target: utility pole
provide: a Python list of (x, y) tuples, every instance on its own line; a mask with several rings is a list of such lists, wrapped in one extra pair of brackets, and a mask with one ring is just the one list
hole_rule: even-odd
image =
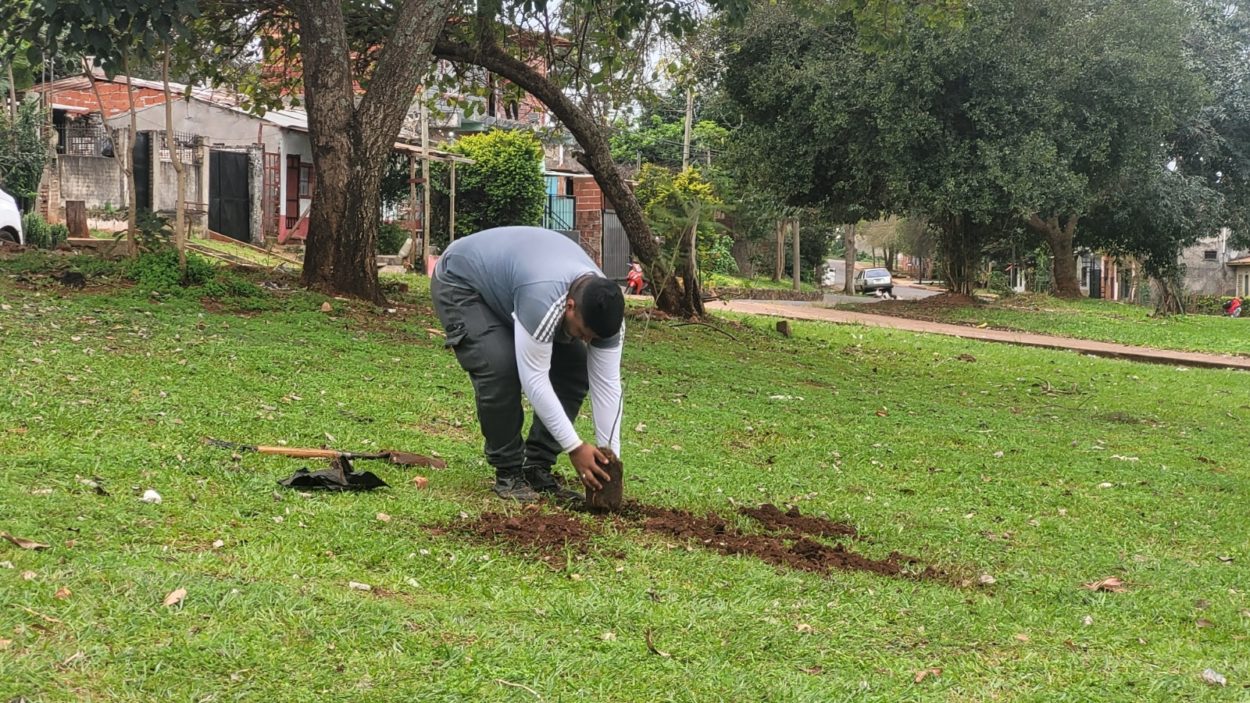
[(684, 170), (689, 167), (690, 148), (692, 136), (692, 129), (694, 98), (694, 92), (693, 87), (687, 87), (686, 108), (684, 128), (682, 168)]

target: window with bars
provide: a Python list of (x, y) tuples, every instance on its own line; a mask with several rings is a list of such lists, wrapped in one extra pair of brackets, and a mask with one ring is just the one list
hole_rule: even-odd
[(299, 197), (303, 199), (311, 199), (315, 186), (315, 175), (312, 164), (308, 163), (301, 163), (300, 167), (299, 186)]
[(1204, 250), (1203, 255), (1204, 261), (1218, 261), (1218, 254), (1217, 250)]

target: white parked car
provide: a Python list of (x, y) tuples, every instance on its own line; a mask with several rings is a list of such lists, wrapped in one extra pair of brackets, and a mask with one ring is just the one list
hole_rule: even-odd
[(892, 295), (893, 287), (892, 276), (886, 268), (872, 268), (858, 271), (855, 277), (854, 284), (855, 290), (862, 293), (867, 293), (881, 291), (888, 295)]
[(9, 243), (24, 244), (24, 236), (22, 228), (22, 215), (15, 199), (5, 191), (0, 190), (0, 243), (8, 242)]

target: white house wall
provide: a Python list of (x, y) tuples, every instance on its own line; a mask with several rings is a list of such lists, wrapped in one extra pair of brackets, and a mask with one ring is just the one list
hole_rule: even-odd
[(282, 136), (282, 150), (280, 154), (280, 213), (284, 216), (292, 216), (297, 217), (310, 208), (311, 198), (300, 198), (299, 212), (287, 213), (287, 193), (288, 179), (287, 156), (299, 156), (301, 163), (312, 163), (312, 152), (310, 140), (306, 133), (294, 131), (286, 131)]

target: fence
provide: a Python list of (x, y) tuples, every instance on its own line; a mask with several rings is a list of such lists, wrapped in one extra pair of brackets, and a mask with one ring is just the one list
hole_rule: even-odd
[(548, 195), (543, 218), (543, 226), (548, 229), (559, 230), (573, 230), (575, 223), (575, 197), (570, 195)]
[[(196, 149), (197, 144), (203, 138), (197, 135), (175, 131), (173, 140), (183, 164), (202, 164), (202, 150)], [(161, 139), (160, 158), (161, 162), (173, 162), (166, 133), (163, 131), (159, 133)]]
[(75, 124), (61, 124), (55, 126), (58, 138), (56, 152), (61, 155), (111, 158), (113, 154), (113, 145), (107, 129), (103, 125), (96, 123)]

